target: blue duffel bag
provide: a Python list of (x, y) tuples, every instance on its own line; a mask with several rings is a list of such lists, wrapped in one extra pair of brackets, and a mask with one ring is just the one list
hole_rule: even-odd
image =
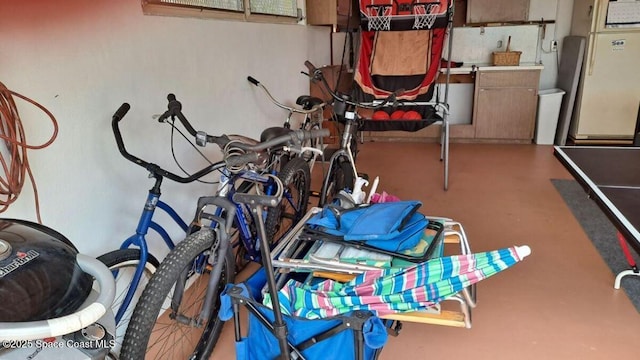
[(352, 208), (344, 209), (332, 204), (327, 205), (318, 213), (309, 219), (305, 225), (305, 232), (307, 236), (316, 236), (320, 239), (339, 240), (350, 242), (357, 242), (374, 248), (393, 252), (397, 252), (414, 248), (420, 241), (425, 229), (429, 223), (425, 216), (417, 211), (422, 204), (418, 201), (401, 201), (394, 202), (358, 205)]

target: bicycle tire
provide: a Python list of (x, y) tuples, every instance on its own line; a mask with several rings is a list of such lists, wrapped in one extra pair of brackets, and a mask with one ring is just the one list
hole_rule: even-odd
[(291, 159), (278, 175), (285, 189), (280, 203), (278, 206), (268, 209), (265, 225), (267, 238), (272, 246), (276, 244), (292, 227), (298, 223), (306, 213), (309, 201), (311, 177), (308, 163), (302, 157), (296, 157)]
[(319, 206), (323, 206), (328, 203), (332, 202), (334, 198), (340, 190), (347, 188), (353, 190), (355, 180), (352, 168), (350, 162), (346, 159), (340, 156), (334, 163), (330, 173), (327, 175), (329, 180), (328, 180), (326, 188), (322, 190)]
[(353, 158), (354, 162), (355, 162), (358, 154), (358, 145), (359, 139), (358, 141), (359, 131), (358, 133), (357, 129), (351, 137), (350, 144), (350, 148)]
[[(160, 343), (150, 342), (153, 331), (161, 330), (166, 315), (163, 306), (172, 294), (173, 287), (185, 270), (189, 268), (197, 257), (212, 248), (215, 238), (214, 230), (205, 228), (190, 235), (176, 246), (165, 258), (145, 289), (134, 311), (122, 346), (121, 359), (126, 360), (151, 359), (155, 358), (178, 359), (184, 358), (195, 359), (208, 359), (219, 337), (224, 323), (217, 317), (220, 305), (219, 296), (215, 296), (216, 302), (211, 315), (203, 326), (191, 326), (193, 319), (188, 315), (197, 315), (200, 311), (209, 278), (203, 274), (192, 277), (188, 280), (190, 284), (180, 305), (188, 303), (193, 297), (196, 302), (193, 306), (181, 306), (177, 315), (171, 314), (168, 318), (170, 326), (174, 331), (167, 336), (163, 332)], [(225, 262), (218, 286), (218, 294), (226, 285), (234, 280), (234, 259), (230, 247), (223, 258)], [(178, 335), (177, 341), (171, 341), (169, 337)], [(190, 311), (190, 313), (181, 313), (180, 309)], [(174, 354), (178, 350), (182, 354)], [(177, 316), (182, 321), (176, 321)], [(188, 340), (184, 334), (189, 334)], [(195, 330), (196, 334), (191, 333)]]
[[(140, 249), (118, 249), (102, 255), (97, 258), (111, 270), (118, 270), (116, 278), (116, 292), (112, 308), (115, 317), (129, 289), (133, 275), (140, 261)], [(124, 336), (136, 303), (148, 281), (159, 266), (159, 262), (152, 254), (148, 254), (147, 260), (145, 264), (145, 270), (136, 290), (134, 297), (120, 321), (116, 324), (115, 343), (110, 352), (118, 359)]]
[(271, 155), (269, 162), (269, 166), (268, 169), (273, 172), (277, 173), (286, 167), (291, 158), (290, 154), (281, 150), (275, 150)]

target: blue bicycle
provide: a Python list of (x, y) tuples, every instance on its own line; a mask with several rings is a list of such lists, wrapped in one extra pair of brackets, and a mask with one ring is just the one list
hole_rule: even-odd
[(127, 152), (119, 127), (119, 123), (125, 111), (123, 106), (112, 118), (112, 128), (119, 151), (126, 159), (146, 169), (150, 173), (149, 177), (154, 179), (154, 183), (147, 196), (134, 234), (125, 240), (121, 245), (120, 249), (101, 255), (98, 259), (106, 265), (113, 273), (116, 279), (116, 296), (112, 306), (116, 321), (116, 345), (111, 349), (114, 356), (118, 353), (135, 304), (146, 284), (159, 265), (158, 259), (149, 252), (146, 236), (150, 230), (158, 234), (162, 239), (169, 250), (175, 248), (175, 243), (165, 228), (153, 219), (157, 209), (164, 213), (180, 228), (187, 233), (189, 226), (170, 205), (160, 199), (162, 182), (166, 178), (181, 183), (191, 183), (217, 170), (216, 166), (210, 165), (189, 176), (180, 176), (164, 169), (158, 165), (143, 160)]
[[(233, 167), (223, 162), (212, 163), (189, 176), (181, 176), (164, 169), (158, 165), (141, 159), (131, 154), (126, 150), (119, 126), (120, 121), (129, 109), (128, 105), (124, 104), (113, 116), (112, 127), (118, 148), (124, 158), (146, 169), (155, 181), (147, 196), (135, 233), (123, 242), (120, 249), (102, 255), (98, 259), (110, 268), (116, 277), (117, 293), (112, 309), (116, 316), (116, 345), (111, 352), (115, 355), (119, 354), (122, 341), (136, 302), (151, 277), (159, 266), (159, 260), (149, 252), (146, 237), (150, 230), (160, 235), (169, 250), (174, 249), (175, 243), (165, 228), (154, 220), (156, 210), (166, 213), (173, 222), (188, 234), (199, 227), (194, 224), (189, 224), (168, 204), (160, 200), (162, 183), (165, 178), (181, 183), (194, 182), (215, 171), (220, 172), (220, 180), (216, 194), (231, 197), (237, 190), (236, 186), (243, 192), (248, 191), (255, 187), (255, 176), (251, 175), (240, 176), (231, 174)], [(287, 189), (280, 206), (269, 209), (265, 216), (266, 229), (270, 242), (275, 243), (294, 224), (303, 216), (306, 211), (310, 189), (310, 175), (307, 164), (301, 159), (294, 159), (277, 174)], [(257, 241), (257, 231), (247, 207), (238, 207), (234, 228), (232, 251), (235, 255), (235, 259), (229, 269), (227, 281), (232, 282), (236, 271), (242, 268), (249, 261), (260, 261), (260, 250)], [(199, 145), (214, 141), (221, 145), (232, 155), (238, 155), (233, 143), (252, 140), (239, 136), (229, 136), (215, 137), (195, 130), (181, 112), (181, 105), (173, 95), (169, 95), (169, 109), (159, 118), (160, 122), (170, 124), (172, 129), (176, 129), (175, 120), (180, 121), (184, 127), (196, 140)], [(264, 171), (274, 174), (278, 159), (291, 149), (273, 148), (268, 152)], [(272, 128), (263, 131), (263, 138), (273, 137), (290, 131), (279, 128)], [(272, 181), (264, 181), (259, 190), (268, 193), (273, 191)]]
[[(158, 224), (152, 220), (155, 210), (159, 208), (166, 213), (189, 235), (202, 228), (202, 205), (198, 205), (194, 221), (187, 225), (169, 205), (160, 200), (160, 187), (164, 178), (184, 183), (194, 181), (214, 171), (220, 171), (220, 179), (216, 193), (220, 197), (231, 198), (237, 191), (269, 194), (274, 192), (274, 178), (285, 184), (281, 202), (264, 213), (268, 241), (272, 243), (278, 240), (291, 225), (297, 222), (306, 212), (308, 202), (310, 179), (308, 164), (301, 158), (292, 158), (279, 172), (275, 170), (278, 157), (300, 147), (273, 147), (261, 154), (260, 166), (252, 171), (236, 172), (232, 159), (242, 157), (243, 149), (235, 145), (257, 142), (241, 136), (212, 136), (194, 129), (181, 112), (181, 104), (170, 94), (168, 110), (158, 119), (175, 127), (175, 120), (180, 121), (188, 132), (195, 137), (197, 144), (216, 143), (224, 150), (226, 161), (216, 162), (187, 177), (182, 177), (163, 169), (159, 166), (145, 161), (127, 152), (119, 129), (119, 122), (130, 108), (124, 103), (113, 116), (112, 125), (120, 153), (127, 159), (148, 170), (155, 179), (155, 184), (149, 192), (136, 233), (124, 242), (120, 249), (101, 256), (101, 260), (117, 274), (118, 294), (113, 308), (118, 315), (119, 332), (117, 338), (121, 341), (128, 326), (134, 303), (139, 297), (144, 287), (158, 267), (158, 260), (148, 252), (145, 236), (150, 228), (160, 234), (169, 249), (176, 247), (167, 232)], [(256, 225), (252, 219), (249, 205), (235, 204), (232, 236), (233, 244), (223, 256), (225, 265), (221, 277), (221, 286), (234, 280), (236, 266), (232, 252), (236, 252), (239, 261), (260, 261), (261, 257)], [(210, 257), (202, 252), (196, 267), (185, 276), (184, 288), (198, 289), (201, 277), (192, 275), (208, 274), (214, 265), (206, 261)], [(212, 321), (210, 327), (198, 327), (199, 331), (207, 330), (207, 338), (218, 338), (221, 328)], [(274, 129), (266, 129), (262, 138), (273, 138), (292, 131)], [(174, 318), (174, 325), (187, 322), (188, 314), (182, 313)], [(208, 217), (217, 219), (225, 213), (224, 207), (219, 206), (217, 211)], [(118, 345), (113, 353), (117, 354), (121, 351)], [(184, 305), (188, 299), (181, 299)]]

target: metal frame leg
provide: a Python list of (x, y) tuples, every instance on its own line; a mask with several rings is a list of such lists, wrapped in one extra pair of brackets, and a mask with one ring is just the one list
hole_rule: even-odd
[(631, 269), (623, 271), (617, 274), (614, 284), (615, 290), (620, 288), (622, 278), (626, 276), (640, 276), (640, 271), (637, 266), (632, 256), (630, 251), (626, 240), (622, 234), (618, 231), (617, 235), (620, 245), (631, 268)]

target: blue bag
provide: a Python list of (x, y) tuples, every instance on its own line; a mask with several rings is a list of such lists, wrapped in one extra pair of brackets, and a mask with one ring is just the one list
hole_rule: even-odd
[[(355, 359), (370, 360), (377, 359), (387, 341), (387, 325), (369, 311), (356, 311), (346, 314), (318, 320), (313, 320), (282, 314), (287, 327), (287, 341), (308, 360), (351, 360)], [(229, 284), (221, 296), (221, 307), (218, 315), (224, 322), (234, 316), (234, 302), (246, 308), (248, 316), (246, 335), (236, 340), (236, 360), (253, 360), (276, 359), (279, 354), (279, 344), (270, 327), (275, 317), (273, 310), (262, 305), (262, 297), (261, 290), (266, 282), (265, 270), (261, 268), (243, 283), (235, 285)], [(240, 292), (230, 291), (236, 286)]]
[(350, 209), (342, 209), (334, 205), (326, 205), (322, 211), (309, 219), (306, 224), (307, 234), (313, 233), (320, 237), (338, 239), (346, 241), (353, 241), (370, 246), (374, 248), (393, 252), (397, 252), (414, 248), (420, 240), (425, 229), (429, 223), (425, 216), (416, 211), (422, 204), (418, 201), (401, 201), (395, 202), (360, 205)]

